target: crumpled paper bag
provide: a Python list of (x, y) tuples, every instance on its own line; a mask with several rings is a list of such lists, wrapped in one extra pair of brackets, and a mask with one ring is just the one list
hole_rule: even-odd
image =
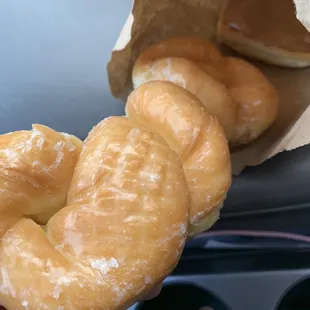
[[(217, 22), (222, 8), (226, 0), (135, 0), (131, 11), (112, 52), (111, 59), (107, 67), (110, 86), (112, 94), (125, 102), (129, 94), (132, 90), (131, 73), (134, 63), (139, 54), (147, 47), (161, 40), (172, 36), (187, 35), (198, 36), (211, 41), (216, 44), (216, 34)], [(239, 174), (247, 166), (257, 165), (271, 157), (283, 151), (288, 151), (310, 143), (310, 89), (310, 69), (294, 70), (264, 65), (253, 61), (253, 63), (263, 71), (276, 88), (280, 99), (280, 109), (278, 118), (272, 126), (256, 141), (237, 150), (232, 154), (233, 174)], [(298, 15), (305, 25), (309, 27), (309, 13), (308, 8), (310, 4), (310, 0), (295, 0)], [(224, 47), (223, 53), (227, 53)]]

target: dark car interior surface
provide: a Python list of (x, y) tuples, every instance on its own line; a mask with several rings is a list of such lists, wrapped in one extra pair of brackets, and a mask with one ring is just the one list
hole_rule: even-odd
[[(234, 180), (219, 220), (211, 230), (196, 237), (187, 244), (179, 264), (173, 274), (165, 280), (161, 294), (157, 298), (135, 304), (131, 309), (174, 309), (197, 310), (204, 306), (217, 310), (301, 310), (310, 309), (310, 189), (310, 146), (304, 146), (293, 151), (281, 153), (257, 167), (248, 167)], [(124, 105), (112, 97), (108, 84), (106, 66), (112, 49), (131, 8), (131, 0), (98, 1), (68, 0), (23, 1), (0, 1), (0, 134), (21, 129), (29, 129), (32, 123), (41, 123), (52, 127), (57, 130), (77, 135), (81, 139), (85, 138), (89, 130), (103, 118), (112, 115), (123, 115)]]

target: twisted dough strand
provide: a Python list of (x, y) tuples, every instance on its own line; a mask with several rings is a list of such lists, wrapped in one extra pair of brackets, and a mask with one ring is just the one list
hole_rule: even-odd
[(172, 82), (186, 89), (195, 95), (204, 105), (207, 111), (218, 118), (232, 147), (248, 143), (258, 138), (276, 119), (278, 111), (278, 98), (275, 88), (257, 68), (244, 60), (232, 57), (223, 57), (217, 49), (210, 42), (194, 37), (176, 37), (165, 40), (151, 46), (142, 52), (137, 59), (132, 72), (132, 81), (135, 88), (149, 81), (159, 80)]
[[(198, 226), (189, 226), (189, 232), (194, 234), (209, 222), (208, 215), (214, 220), (213, 214), (218, 212), (217, 205), (222, 203), (231, 180), (229, 154), (226, 140), (216, 119), (207, 115), (200, 103), (188, 92), (170, 83), (153, 82), (137, 89), (129, 98), (127, 108), (128, 117), (110, 117), (101, 122), (89, 133), (73, 172), (73, 165), (67, 165), (80, 154), (78, 149), (67, 150), (54, 168), (54, 175), (63, 179), (62, 186), (69, 187), (70, 177), (73, 173), (67, 200), (67, 206), (61, 209), (48, 220), (45, 231), (24, 212), (21, 218), (12, 220), (1, 240), (0, 251), (0, 299), (8, 309), (120, 309), (131, 305), (139, 295), (144, 293), (170, 273), (178, 261), (187, 237), (188, 223), (197, 217), (201, 219)], [(21, 174), (29, 169), (31, 191), (35, 184), (40, 188), (44, 184), (47, 193), (52, 193), (53, 180), (48, 177), (46, 182), (38, 177), (33, 162), (38, 159), (44, 161), (47, 155), (49, 165), (51, 158), (48, 154), (64, 137), (48, 128), (52, 144), (42, 143), (40, 151), (31, 141), (31, 133), (25, 142), (30, 146), (27, 154), (17, 153), (24, 165), (16, 167)], [(41, 199), (36, 212), (40, 214), (50, 209), (50, 196)], [(24, 196), (28, 196), (27, 179), (18, 177), (19, 187)], [(153, 99), (161, 105), (161, 111), (151, 108)], [(13, 139), (7, 144), (16, 149), (17, 140)], [(35, 202), (36, 194), (28, 198)]]
[(32, 131), (19, 131), (6, 134), (0, 136), (0, 212), (1, 216), (0, 227), (0, 237), (3, 235), (13, 222), (24, 216), (32, 219), (40, 224), (45, 225), (50, 217), (64, 206), (73, 172), (75, 166), (82, 147), (82, 142), (73, 136), (56, 132), (45, 126), (34, 124)]
[(187, 181), (191, 198), (189, 235), (194, 235), (211, 227), (219, 216), (219, 210), (225, 198), (231, 182), (231, 172), (229, 152), (222, 128), (216, 118), (207, 114), (202, 104), (192, 95), (186, 91), (182, 91), (172, 83), (155, 82), (147, 83), (139, 87), (129, 97), (126, 106), (126, 111), (129, 118), (134, 120), (137, 124), (161, 135), (180, 158)]

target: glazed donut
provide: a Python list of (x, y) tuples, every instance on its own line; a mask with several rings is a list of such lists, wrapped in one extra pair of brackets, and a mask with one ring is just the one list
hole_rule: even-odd
[(231, 57), (223, 57), (217, 49), (210, 42), (194, 37), (175, 37), (160, 42), (149, 47), (140, 54), (135, 63), (132, 73), (132, 81), (135, 88), (149, 81), (158, 80), (170, 81), (192, 92), (203, 104), (208, 112), (218, 118), (224, 130), (228, 140), (233, 147), (251, 142), (260, 136), (276, 119), (278, 111), (278, 97), (275, 89), (263, 74), (255, 67), (243, 60)]
[(91, 130), (81, 149), (82, 142), (75, 137), (58, 133), (47, 127), (35, 125), (32, 131), (21, 131), (0, 136), (1, 173), (0, 177), (1, 225), (0, 260), (0, 300), (8, 310), (62, 309), (73, 310), (125, 309), (167, 276), (177, 264), (186, 239), (212, 224), (216, 220), (231, 181), (230, 157), (226, 138), (216, 118), (207, 114), (203, 106), (192, 94), (180, 87), (168, 82), (150, 82), (136, 89), (130, 96), (126, 108), (128, 117), (111, 117), (102, 121)]
[(305, 8), (296, 12), (297, 7), (292, 0), (246, 0), (227, 0), (219, 17), (217, 33), (218, 40), (241, 54), (268, 64), (284, 67), (293, 68), (304, 68), (310, 66), (310, 47), (309, 42), (310, 36), (307, 30), (296, 17), (303, 11), (310, 11)]
[(191, 205), (189, 217), (189, 235), (193, 236), (211, 227), (219, 216), (219, 212), (231, 183), (231, 167), (229, 150), (223, 130), (216, 118), (209, 115), (199, 100), (189, 92), (169, 82), (152, 81), (140, 86), (129, 96), (126, 106), (126, 112), (127, 116), (141, 126), (164, 137), (169, 146), (180, 158), (188, 186), (191, 199)]
[(0, 136), (0, 212), (1, 216), (0, 227), (0, 236), (1, 238), (12, 224), (23, 217), (29, 218), (42, 225), (46, 224), (49, 218), (63, 207), (66, 201), (69, 186), (78, 157), (82, 147), (82, 143), (77, 137), (62, 133), (58, 133), (51, 129), (42, 125), (34, 124), (32, 131), (19, 131), (6, 134)]

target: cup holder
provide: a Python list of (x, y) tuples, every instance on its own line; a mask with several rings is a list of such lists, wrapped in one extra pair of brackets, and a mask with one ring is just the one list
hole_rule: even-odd
[(310, 287), (310, 278), (305, 278), (298, 281), (299, 282), (293, 284), (282, 296), (278, 304), (275, 309), (276, 310), (301, 310), (310, 309), (310, 293), (309, 295)]
[(135, 310), (159, 310), (157, 309), (166, 310), (181, 310), (179, 309), (192, 310), (208, 309), (217, 310), (230, 310), (230, 308), (226, 305), (216, 296), (211, 292), (189, 283), (185, 283), (183, 284), (168, 284), (164, 286), (160, 294), (155, 298), (151, 300), (141, 302), (136, 305)]

